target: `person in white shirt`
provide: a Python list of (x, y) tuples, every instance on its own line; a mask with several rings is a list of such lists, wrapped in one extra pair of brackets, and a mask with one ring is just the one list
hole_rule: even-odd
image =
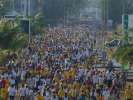
[(41, 85), (39, 90), (41, 94), (42, 95), (43, 95), (45, 87), (43, 84), (42, 87)]
[(45, 98), (44, 96), (45, 100), (49, 100), (50, 98), (50, 93), (47, 89), (45, 93)]
[(108, 89), (104, 89), (103, 92), (104, 100), (108, 100), (110, 95), (110, 93)]
[(104, 80), (104, 79), (101, 74), (98, 78), (99, 78), (98, 81), (99, 79), (99, 84), (103, 84)]
[(65, 93), (64, 100), (69, 100), (67, 94), (68, 93)]
[(12, 75), (15, 79), (17, 75), (17, 74), (15, 70), (12, 70)]
[(14, 100), (16, 94), (16, 90), (14, 86), (12, 84), (12, 86), (8, 88), (9, 100)]
[(93, 82), (94, 86), (97, 82), (97, 77), (98, 76), (94, 75), (92, 76)]
[(49, 100), (59, 100), (57, 96), (55, 95), (51, 96), (51, 99)]
[(12, 77), (10, 80), (10, 85), (15, 85), (15, 79)]
[(20, 96), (20, 100), (25, 100), (26, 93), (25, 92), (26, 90), (23, 84), (22, 86), (19, 90)]
[(31, 88), (29, 88), (29, 100), (34, 100), (35, 96), (34, 95), (33, 89)]
[(29, 93), (30, 91), (28, 86), (25, 87), (25, 88), (26, 100), (30, 99), (29, 98)]
[(92, 100), (96, 100), (96, 94), (97, 96), (96, 91), (94, 88), (92, 91), (91, 89), (90, 96)]
[(25, 77), (26, 73), (26, 71), (24, 70), (22, 70), (21, 75), (21, 80), (23, 81)]

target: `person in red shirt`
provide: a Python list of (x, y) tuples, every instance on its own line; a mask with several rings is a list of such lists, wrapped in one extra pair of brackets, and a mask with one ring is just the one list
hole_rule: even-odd
[(6, 86), (6, 81), (4, 77), (1, 82), (3, 88), (7, 87)]

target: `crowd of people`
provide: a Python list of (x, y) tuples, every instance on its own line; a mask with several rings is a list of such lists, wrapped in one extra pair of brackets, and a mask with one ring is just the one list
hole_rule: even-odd
[(101, 70), (94, 67), (90, 67), (87, 62), (87, 58), (90, 56), (93, 51), (87, 38), (84, 34), (74, 33), (71, 34), (57, 29), (55, 30), (51, 30), (45, 33), (45, 38), (38, 35), (34, 37), (31, 44), (17, 52), (17, 53), (10, 54), (7, 61), (6, 66), (8, 70), (0, 74), (0, 100), (120, 100), (120, 92), (123, 86), (123, 75), (122, 71), (110, 70), (105, 69)]

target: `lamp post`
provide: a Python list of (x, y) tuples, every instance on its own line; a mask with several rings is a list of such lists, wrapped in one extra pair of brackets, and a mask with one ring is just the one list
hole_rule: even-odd
[(30, 18), (31, 14), (30, 11), (31, 13), (31, 2), (32, 1), (28, 0), (28, 13), (29, 25), (29, 45), (31, 42), (31, 22)]
[(15, 8), (15, 5), (14, 2), (15, 4), (14, 0), (12, 0), (12, 8), (14, 12)]
[(28, 21), (28, 33), (27, 31), (28, 35), (28, 42), (30, 45), (31, 41), (31, 18), (30, 20), (31, 12), (31, 0), (21, 0), (21, 11), (23, 14), (23, 20)]
[(108, 27), (107, 23), (108, 25), (107, 21), (108, 23), (108, 0), (102, 0), (102, 37), (103, 45), (103, 49), (105, 49), (104, 45), (105, 41), (105, 35), (107, 31)]
[(126, 4), (125, 0), (122, 0), (122, 24), (123, 28), (124, 38), (125, 44), (128, 44), (128, 19), (127, 6), (127, 2)]

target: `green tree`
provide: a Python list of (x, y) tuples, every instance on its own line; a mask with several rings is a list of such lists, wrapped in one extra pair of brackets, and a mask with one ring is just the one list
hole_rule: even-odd
[(133, 45), (129, 45), (131, 46), (124, 46), (120, 47), (114, 52), (113, 57), (117, 59), (116, 60), (123, 64), (125, 64), (129, 62), (132, 63), (133, 59)]
[(41, 12), (37, 14), (31, 18), (32, 23), (31, 24), (31, 29), (33, 33), (42, 33), (43, 32), (44, 24), (43, 19), (44, 21), (43, 17), (44, 18), (43, 14)]
[(10, 45), (13, 39), (20, 31), (19, 23), (16, 22), (18, 21), (6, 20), (1, 20), (0, 23), (0, 47), (2, 48), (6, 48), (10, 47)]

